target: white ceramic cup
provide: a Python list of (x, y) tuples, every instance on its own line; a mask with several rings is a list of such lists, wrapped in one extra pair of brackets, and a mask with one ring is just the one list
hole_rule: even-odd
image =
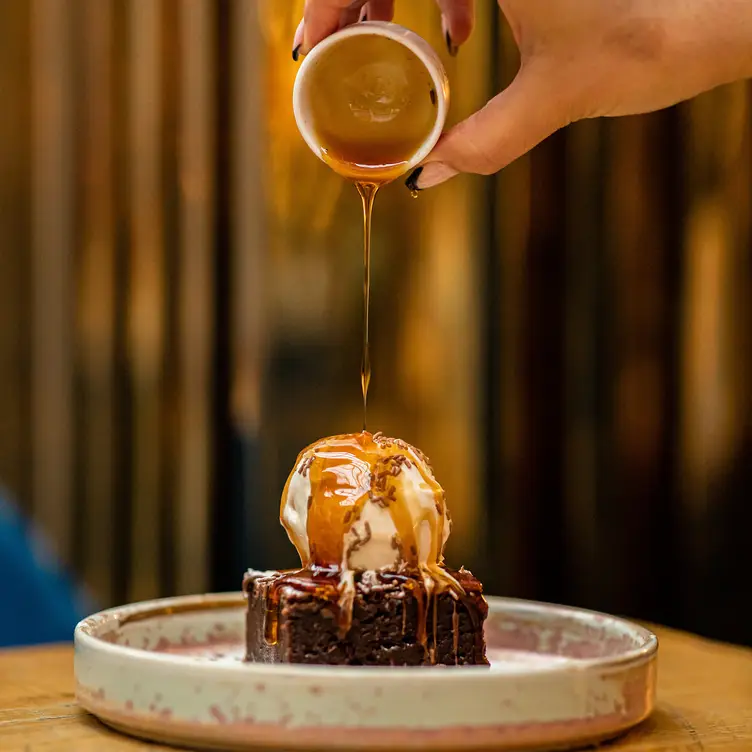
[(379, 21), (369, 21), (354, 24), (334, 33), (315, 46), (305, 57), (296, 76), (293, 92), (293, 110), (298, 129), (311, 150), (324, 162), (321, 146), (316, 136), (310, 116), (309, 98), (314, 95), (309, 84), (314, 67), (340, 42), (350, 37), (364, 35), (378, 35), (394, 40), (409, 49), (423, 63), (433, 82), (437, 96), (436, 117), (433, 127), (421, 146), (404, 166), (402, 173), (406, 173), (419, 164), (432, 150), (440, 138), (446, 121), (449, 104), (449, 84), (447, 75), (440, 58), (433, 48), (421, 37), (411, 30), (394, 23)]

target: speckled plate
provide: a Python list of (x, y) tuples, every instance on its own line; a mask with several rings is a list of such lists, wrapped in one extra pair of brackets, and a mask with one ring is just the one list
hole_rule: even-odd
[(326, 667), (246, 664), (241, 661), (244, 644), (244, 601), (238, 593), (165, 599), (108, 610), (80, 622), (75, 632), (75, 670), (79, 703), (112, 727), (139, 737), (203, 749), (344, 750), (430, 749), (435, 750), (555, 750), (591, 744), (616, 736), (648, 717), (654, 705), (657, 638), (647, 630), (618, 618), (582, 610), (511, 599), (491, 598), (486, 632), (491, 668), (469, 667), (400, 668)]

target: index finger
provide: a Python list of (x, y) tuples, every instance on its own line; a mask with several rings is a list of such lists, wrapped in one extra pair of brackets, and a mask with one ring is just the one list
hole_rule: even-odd
[(306, 0), (304, 14), (303, 43), (302, 52), (307, 53), (314, 46), (331, 34), (339, 29), (343, 14), (348, 11), (357, 11), (365, 4), (366, 0)]
[(442, 15), (442, 26), (451, 55), (456, 53), (457, 47), (467, 41), (473, 29), (475, 17), (474, 10), (474, 0), (436, 0)]

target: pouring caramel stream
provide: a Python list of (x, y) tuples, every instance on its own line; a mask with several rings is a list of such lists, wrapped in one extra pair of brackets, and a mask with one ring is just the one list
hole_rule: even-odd
[(323, 161), (342, 177), (354, 182), (362, 200), (364, 236), (364, 266), (363, 345), (361, 364), (361, 385), (363, 401), (363, 431), (367, 429), (367, 400), (371, 374), (369, 319), (371, 255), (371, 221), (374, 199), (379, 187), (403, 175), (411, 162), (433, 130), (436, 121), (438, 100), (433, 80), (425, 65), (413, 51), (403, 44), (385, 36), (375, 34), (346, 38), (332, 46), (310, 71), (309, 89), (312, 93), (309, 101), (310, 119)]
[(379, 187), (376, 183), (357, 182), (356, 185), (362, 200), (364, 240), (364, 270), (363, 293), (363, 335), (361, 369), (361, 382), (363, 401), (363, 431), (367, 431), (367, 399), (371, 376), (369, 329), (370, 297), (371, 243), (371, 223), (374, 200)]

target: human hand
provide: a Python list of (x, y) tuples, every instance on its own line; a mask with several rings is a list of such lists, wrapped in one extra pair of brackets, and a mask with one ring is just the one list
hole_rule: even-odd
[[(513, 82), (480, 110), (445, 133), (433, 151), (407, 179), (408, 188), (420, 190), (440, 184), (460, 172), (492, 174), (518, 158), (560, 128), (580, 119), (644, 113), (669, 106), (724, 83), (752, 75), (752, 12), (746, 0), (526, 0), (498, 0), (520, 50), (521, 66)], [(355, 0), (307, 0), (304, 19), (295, 38), (306, 50), (339, 27), (358, 20), (365, 7), (369, 19), (391, 20), (394, 0)], [(472, 0), (439, 0), (451, 49), (465, 41), (470, 32), (472, 17)]]
[[(306, 0), (304, 16), (297, 29), (293, 43), (293, 59), (297, 61), (300, 54), (304, 54), (330, 34), (345, 26), (367, 19), (373, 21), (392, 21), (394, 14), (394, 0)], [(474, 21), (474, 0), (436, 0), (441, 11), (443, 32), (450, 54), (456, 54), (458, 47), (468, 39), (472, 30)]]

